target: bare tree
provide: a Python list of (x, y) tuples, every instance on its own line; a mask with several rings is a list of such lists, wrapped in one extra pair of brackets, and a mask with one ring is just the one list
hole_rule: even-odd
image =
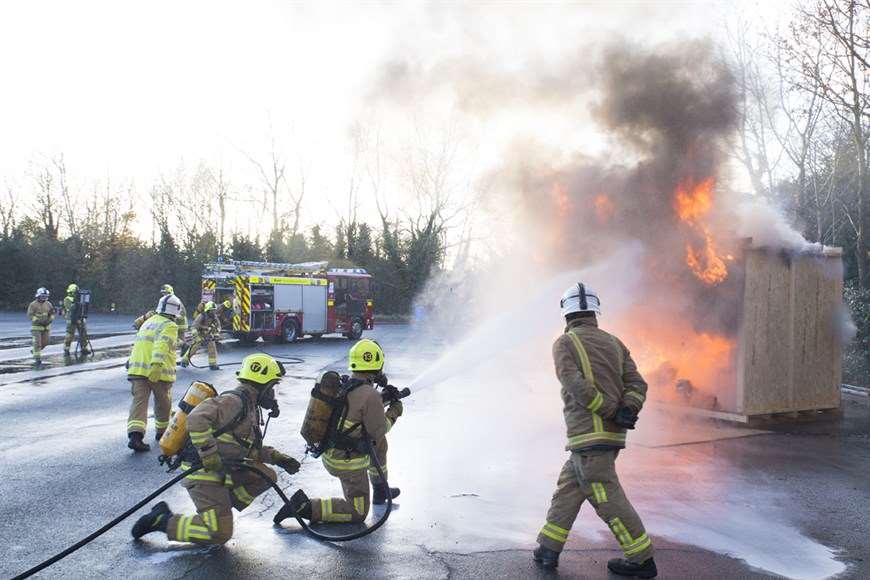
[(53, 189), (54, 179), (50, 168), (44, 167), (33, 178), (37, 187), (36, 196), (36, 204), (35, 211), (46, 235), (53, 240), (58, 238), (59, 225), (55, 210), (55, 199)]
[(8, 182), (6, 185), (6, 203), (0, 204), (0, 228), (2, 228), (2, 235), (3, 239), (9, 239), (12, 235), (14, 231), (16, 223), (16, 197), (14, 194), (13, 188)]

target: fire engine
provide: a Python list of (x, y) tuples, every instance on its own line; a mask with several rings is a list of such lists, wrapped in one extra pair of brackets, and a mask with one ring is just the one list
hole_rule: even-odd
[(232, 335), (243, 342), (252, 342), (261, 337), (282, 342), (292, 342), (303, 336), (319, 337), (325, 334), (341, 334), (350, 339), (359, 339), (364, 331), (373, 329), (373, 307), (371, 275), (359, 268), (346, 269), (328, 268), (328, 262), (314, 262), (295, 264), (243, 261), (219, 261), (205, 264), (202, 279), (202, 301), (220, 303), (229, 300), (233, 306), (231, 317)]

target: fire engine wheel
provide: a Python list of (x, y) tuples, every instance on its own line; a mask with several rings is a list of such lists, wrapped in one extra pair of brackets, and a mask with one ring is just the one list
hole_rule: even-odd
[(290, 343), (294, 342), (299, 336), (299, 328), (297, 322), (293, 319), (288, 319), (284, 321), (282, 328), (282, 333), (281, 337), (283, 342)]
[(356, 340), (360, 339), (363, 333), (364, 327), (362, 321), (357, 319), (352, 322), (351, 327), (351, 331), (345, 334), (345, 337), (352, 340)]

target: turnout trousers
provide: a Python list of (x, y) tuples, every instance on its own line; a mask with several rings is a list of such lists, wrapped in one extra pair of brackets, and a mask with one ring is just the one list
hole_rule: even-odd
[(205, 341), (207, 346), (209, 366), (213, 366), (217, 364), (217, 352), (215, 340), (204, 338), (198, 334), (195, 334), (188, 350), (185, 354), (184, 359), (189, 363), (191, 359)]
[[(316, 499), (310, 499), (312, 510), (311, 522), (362, 522), (367, 517), (371, 504), (369, 478), (374, 486), (380, 483), (380, 478), (368, 455), (344, 458), (344, 452), (334, 449), (326, 452), (323, 457), (323, 463), (328, 472), (339, 480), (342, 487), (343, 497)], [(386, 437), (382, 437), (375, 447), (375, 452), (385, 474), (388, 447)]]
[[(196, 515), (174, 514), (169, 520), (166, 533), (169, 540), (199, 544), (223, 544), (231, 538), (233, 533), (233, 519), (232, 508), (242, 511), (252, 503), (257, 496), (269, 489), (269, 484), (255, 473), (246, 471), (233, 471), (225, 477), (209, 472), (200, 471), (188, 476), (183, 483), (196, 509)], [(274, 482), (278, 478), (273, 470), (260, 462), (253, 465), (264, 473)]]
[(547, 516), (547, 520), (536, 540), (541, 546), (560, 553), (584, 501), (590, 501), (598, 516), (609, 526), (628, 560), (635, 563), (640, 563), (653, 556), (653, 546), (638, 515), (628, 500), (617, 477), (615, 466), (618, 449), (573, 452), (561, 471)]
[(76, 324), (68, 321), (66, 328), (66, 332), (64, 342), (64, 350), (68, 352), (75, 337), (76, 330), (78, 332), (79, 338), (79, 342), (82, 346), (82, 349), (87, 348), (88, 342), (87, 328), (85, 320), (83, 319)]
[(147, 423), (147, 413), (149, 397), (153, 394), (153, 405), (156, 431), (162, 432), (168, 427), (171, 408), (171, 395), (173, 383), (162, 381), (153, 383), (144, 378), (130, 378), (132, 397), (132, 403), (130, 408), (127, 426), (127, 434), (137, 432), (145, 434)]
[(50, 339), (50, 327), (46, 327), (46, 330), (40, 330), (32, 329), (31, 333), (32, 335), (32, 352), (35, 362), (40, 363), (41, 361), (41, 352), (45, 347), (49, 345)]

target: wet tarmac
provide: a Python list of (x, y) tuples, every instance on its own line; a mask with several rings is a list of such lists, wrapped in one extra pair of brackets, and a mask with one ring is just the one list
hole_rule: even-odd
[[(44, 578), (272, 578), (276, 577), (399, 578), (607, 578), (605, 560), (619, 555), (616, 542), (587, 505), (580, 513), (557, 573), (542, 572), (531, 563), (529, 554), (544, 517), (557, 474), (566, 457), (558, 391), (549, 369), (506, 373), (484, 364), (414, 393), (405, 403), (405, 413), (389, 436), (391, 483), (404, 489), (389, 522), (375, 534), (348, 544), (322, 543), (307, 536), (293, 520), (275, 528), (270, 521), (279, 500), (269, 491), (237, 517), (234, 538), (221, 549), (169, 543), (157, 533), (135, 542), (128, 536), (132, 518), (41, 574)], [(870, 408), (850, 402), (839, 420), (751, 431), (725, 424), (690, 420), (648, 407), (618, 462), (620, 477), (655, 542), (661, 578), (870, 578), (870, 524), (865, 517), (870, 501)], [(130, 398), (123, 368), (125, 348), (110, 345), (100, 359), (39, 370), (27, 369), (0, 375), (0, 578), (13, 576), (88, 534), (172, 477), (157, 465), (158, 450), (136, 456), (126, 448), (125, 424)], [(285, 345), (258, 345), (264, 351), (296, 358), (277, 394), (283, 411), (270, 425), (266, 442), (301, 459), (304, 445), (298, 431), (313, 381), (325, 368), (343, 368), (349, 342), (337, 337)], [(387, 350), (387, 372), (396, 386), (408, 385), (424, 366), (438, 359), (440, 344), (415, 340), (408, 326), (378, 327), (372, 334)], [(254, 348), (227, 344), (220, 350), (221, 370), (180, 369), (174, 399), (197, 377), (231, 388), (236, 363)], [(281, 475), (281, 485), (290, 493), (300, 486), (311, 495), (332, 495), (339, 489), (317, 460), (307, 459), (297, 476)], [(192, 506), (183, 489), (174, 487), (163, 496), (176, 511), (190, 511)]]

